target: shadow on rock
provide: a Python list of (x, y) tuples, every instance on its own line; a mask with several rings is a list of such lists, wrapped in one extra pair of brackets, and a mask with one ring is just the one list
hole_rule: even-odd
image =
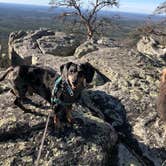
[[(64, 126), (64, 127), (60, 134), (57, 135), (52, 123), (50, 120), (48, 131), (42, 151), (41, 162), (40, 160), (41, 165), (46, 165), (51, 163), (51, 165), (62, 165), (62, 163), (65, 165), (107, 165), (110, 157), (110, 151), (116, 143), (117, 139), (117, 135), (115, 131), (110, 124), (99, 118), (92, 115), (89, 109), (78, 104), (79, 105), (74, 105), (73, 117), (76, 122), (71, 126)], [(17, 107), (11, 107), (13, 99), (10, 93), (6, 93), (0, 96), (0, 106), (1, 110), (0, 115), (2, 117), (0, 120), (0, 146), (1, 150), (0, 155), (0, 165), (4, 165), (6, 162), (12, 165), (29, 165), (33, 165), (37, 157), (38, 152), (40, 145), (46, 120), (46, 117), (42, 116), (36, 116), (30, 113), (25, 113)], [(33, 106), (28, 102), (25, 106), (35, 112), (42, 112), (46, 113), (47, 109), (39, 108)], [(35, 95), (33, 101), (39, 103), (40, 103), (40, 99), (35, 99)]]
[[(54, 128), (52, 120), (50, 120), (49, 126), (43, 149), (42, 150), (41, 164), (44, 165), (48, 164), (55, 165), (61, 165), (62, 163), (68, 165), (105, 165), (118, 166), (134, 164), (140, 166), (144, 165), (147, 166), (157, 166), (162, 164), (166, 155), (164, 148), (151, 148), (148, 144), (139, 141), (133, 133), (132, 128), (128, 121), (125, 108), (119, 99), (100, 90), (91, 90), (83, 92), (80, 104), (74, 104), (72, 113), (75, 121), (74, 125), (65, 125), (60, 132)], [(23, 113), (19, 108), (6, 108), (10, 103), (6, 101), (4, 96), (0, 96), (1, 106), (0, 104), (1, 112), (1, 116), (5, 119), (0, 121), (1, 128), (0, 129), (0, 146), (1, 150), (0, 155), (1, 164), (8, 162), (11, 164), (18, 164), (22, 165), (29, 164), (31, 165), (35, 162), (40, 145), (46, 120), (46, 116), (36, 116), (30, 113)], [(41, 101), (33, 95), (33, 102), (38, 103), (41, 107), (36, 107), (32, 104), (32, 109), (37, 112), (47, 111), (47, 108), (42, 107)], [(31, 108), (30, 103), (24, 104)], [(9, 95), (5, 94), (6, 98), (10, 99)]]
[(139, 141), (138, 140), (135, 135), (133, 135), (132, 127), (128, 121), (127, 115), (126, 112), (125, 107), (118, 98), (112, 97), (114, 96), (109, 95), (103, 91), (99, 90), (93, 90), (95, 91), (89, 90), (91, 91), (85, 91), (82, 95), (82, 101), (84, 105), (88, 107), (91, 111), (93, 115), (101, 118), (113, 126), (118, 133), (119, 140), (117, 146), (117, 148), (114, 148), (113, 151), (114, 155), (112, 155), (111, 160), (111, 166), (114, 165), (122, 166), (123, 165), (133, 164), (143, 166), (141, 165), (149, 166), (149, 165), (153, 166), (157, 166), (161, 165), (164, 161), (164, 158), (166, 158), (166, 152), (164, 148), (153, 148), (146, 144)]

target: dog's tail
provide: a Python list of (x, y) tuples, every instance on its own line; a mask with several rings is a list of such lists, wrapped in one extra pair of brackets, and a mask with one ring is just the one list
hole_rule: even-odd
[(3, 81), (8, 74), (15, 69), (13, 67), (9, 67), (5, 72), (0, 78), (0, 81)]

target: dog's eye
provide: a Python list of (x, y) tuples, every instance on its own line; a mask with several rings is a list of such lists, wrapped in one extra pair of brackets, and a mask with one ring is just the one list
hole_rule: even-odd
[(72, 68), (69, 72), (72, 74), (75, 72), (74, 68), (73, 70)]
[(74, 73), (78, 71), (76, 69), (72, 69), (68, 71), (71, 73)]

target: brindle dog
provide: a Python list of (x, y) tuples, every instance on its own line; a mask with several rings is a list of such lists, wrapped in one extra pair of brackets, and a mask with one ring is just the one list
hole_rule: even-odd
[[(94, 74), (94, 69), (89, 63), (77, 64), (70, 62), (68, 62), (60, 67), (60, 69), (61, 75), (58, 74), (58, 73), (51, 68), (47, 67), (31, 66), (25, 65), (13, 67), (8, 68), (1, 78), (0, 77), (0, 81), (4, 80), (6, 76), (10, 80), (11, 86), (11, 91), (16, 97), (15, 101), (14, 102), (15, 104), (23, 109), (25, 109), (25, 108), (22, 103), (22, 101), (26, 98), (26, 94), (29, 90), (30, 91), (39, 95), (51, 104), (55, 112), (54, 121), (55, 124), (59, 124), (60, 122), (58, 117), (57, 116), (58, 111), (62, 111), (66, 112), (66, 118), (68, 122), (72, 121), (71, 113), (72, 105), (79, 97), (82, 90), (86, 87), (86, 83), (90, 83), (92, 81)], [(54, 87), (55, 80), (61, 76), (62, 77), (62, 79), (58, 86), (58, 90), (56, 94), (58, 99), (59, 99), (64, 103), (71, 103), (66, 106), (59, 104), (58, 105), (51, 102), (52, 92), (52, 90)], [(64, 91), (66, 84), (63, 83), (66, 81), (71, 88), (73, 92), (73, 93), (72, 97), (65, 89)]]

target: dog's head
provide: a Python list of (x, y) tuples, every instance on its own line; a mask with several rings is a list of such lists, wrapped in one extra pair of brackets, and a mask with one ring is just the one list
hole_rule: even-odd
[(73, 90), (78, 88), (83, 85), (85, 86), (86, 83), (90, 83), (92, 81), (94, 74), (95, 70), (94, 69), (89, 63), (77, 64), (76, 64), (72, 62), (68, 62), (68, 63), (61, 65), (60, 70), (62, 76), (68, 81), (71, 86)]
[(162, 70), (161, 78), (161, 82), (164, 83), (166, 83), (166, 68)]

